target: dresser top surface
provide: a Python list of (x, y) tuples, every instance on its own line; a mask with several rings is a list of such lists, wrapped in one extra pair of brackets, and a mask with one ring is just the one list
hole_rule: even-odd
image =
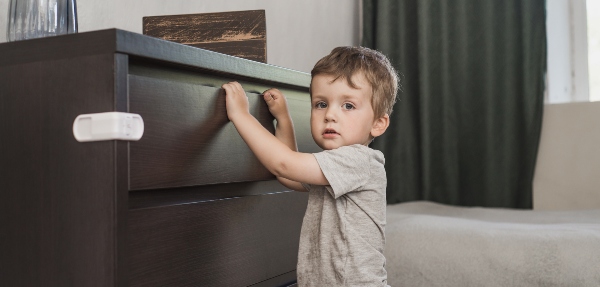
[(118, 53), (136, 57), (159, 61), (217, 72), (223, 74), (230, 74), (265, 81), (300, 87), (307, 89), (310, 83), (310, 75), (306, 73), (210, 51), (119, 29), (102, 30), (12, 42), (0, 43), (0, 66), (90, 55)]

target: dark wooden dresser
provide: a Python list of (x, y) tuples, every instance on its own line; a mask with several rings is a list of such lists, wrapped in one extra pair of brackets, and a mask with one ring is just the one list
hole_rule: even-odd
[[(259, 94), (270, 87), (280, 88), (287, 96), (301, 151), (314, 153), (320, 149), (313, 143), (309, 128), (310, 107), (308, 89), (310, 78), (308, 74), (225, 55), (124, 31), (114, 29), (0, 44), (0, 286), (287, 286), (294, 283), (300, 228), (307, 201), (306, 194), (286, 190), (256, 159), (227, 118), (221, 84), (233, 80), (240, 81), (249, 95), (251, 112), (273, 133), (273, 119)], [(142, 116), (145, 126), (144, 136), (138, 141), (77, 142), (71, 129), (77, 115), (112, 111), (136, 113)]]

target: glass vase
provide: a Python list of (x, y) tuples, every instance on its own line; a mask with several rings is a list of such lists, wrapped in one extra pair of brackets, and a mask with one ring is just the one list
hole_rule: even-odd
[(10, 0), (9, 5), (8, 14), (7, 37), (7, 41), (15, 41), (73, 33), (77, 33), (78, 29), (77, 24), (77, 17), (76, 0)]

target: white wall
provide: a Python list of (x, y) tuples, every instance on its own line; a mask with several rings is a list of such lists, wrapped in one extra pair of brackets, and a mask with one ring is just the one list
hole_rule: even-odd
[[(266, 13), (267, 27), (267, 62), (271, 64), (305, 72), (309, 72), (316, 61), (327, 54), (336, 46), (359, 44), (359, 0), (304, 0), (300, 1), (266, 0), (230, 0), (208, 1), (173, 0), (168, 1), (158, 0), (103, 0), (99, 1), (91, 0), (77, 0), (80, 32), (112, 28), (117, 28), (142, 34), (142, 17), (147, 16), (202, 13), (264, 9)], [(6, 42), (6, 28), (9, 0), (0, 0), (0, 42)]]
[(546, 0), (547, 19), (546, 23), (548, 48), (547, 53), (547, 66), (548, 64), (546, 103), (585, 102), (589, 101), (588, 74), (587, 39), (586, 0)]

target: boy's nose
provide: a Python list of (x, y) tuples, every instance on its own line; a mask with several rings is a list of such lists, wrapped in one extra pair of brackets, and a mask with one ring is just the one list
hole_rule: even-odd
[(326, 111), (325, 116), (325, 122), (337, 122), (337, 118), (335, 114), (335, 112), (332, 108), (328, 108)]

